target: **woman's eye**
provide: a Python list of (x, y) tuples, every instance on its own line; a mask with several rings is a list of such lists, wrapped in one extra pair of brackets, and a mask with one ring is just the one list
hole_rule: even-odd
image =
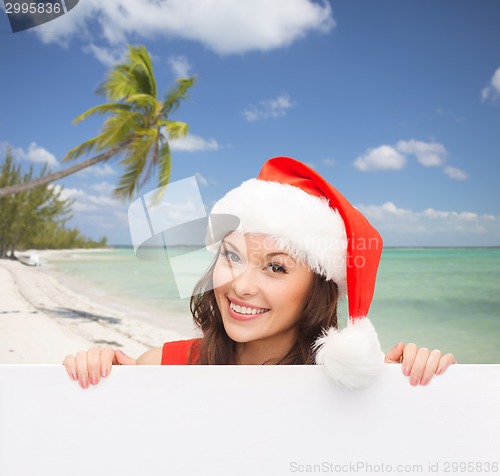
[(226, 250), (222, 253), (226, 260), (228, 261), (237, 263), (240, 262), (239, 256), (235, 253), (232, 251)]
[(274, 273), (281, 273), (286, 274), (287, 272), (284, 266), (274, 263), (272, 263), (268, 265), (268, 268)]

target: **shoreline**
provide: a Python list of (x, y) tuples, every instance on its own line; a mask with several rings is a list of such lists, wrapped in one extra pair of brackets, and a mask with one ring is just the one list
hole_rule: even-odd
[[(160, 346), (165, 342), (192, 337), (183, 330), (162, 328), (132, 316), (141, 314), (139, 310), (131, 309), (126, 312), (110, 301), (107, 305), (89, 297), (83, 283), (79, 283), (75, 280), (69, 284), (62, 281), (65, 275), (57, 276), (51, 270), (44, 267), (27, 266), (18, 261), (9, 259), (0, 261), (0, 364), (46, 364), (61, 363), (66, 355), (97, 346), (107, 346), (118, 347), (132, 357), (137, 357), (150, 348)], [(38, 252), (42, 261), (69, 253), (84, 252), (88, 250), (48, 250)]]
[[(80, 293), (84, 290), (85, 296), (92, 302), (113, 310), (119, 314), (133, 317), (138, 320), (149, 324), (160, 329), (176, 332), (183, 336), (192, 337), (194, 326), (188, 307), (181, 312), (171, 308), (164, 308), (152, 305), (148, 302), (147, 298), (138, 300), (136, 296), (132, 297), (108, 287), (104, 287), (94, 282), (88, 277), (86, 278), (65, 268), (66, 263), (83, 261), (87, 262), (86, 255), (93, 254), (93, 250), (70, 249), (72, 250), (47, 250), (41, 252), (42, 270), (60, 282), (64, 282), (64, 286), (73, 292)], [(107, 252), (111, 249), (98, 249), (97, 252)], [(105, 265), (105, 260), (100, 264)]]

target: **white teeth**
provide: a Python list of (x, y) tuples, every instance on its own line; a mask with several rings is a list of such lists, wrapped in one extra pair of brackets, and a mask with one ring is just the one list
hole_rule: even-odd
[(236, 312), (240, 314), (253, 315), (260, 314), (265, 312), (269, 309), (259, 309), (246, 307), (237, 305), (232, 302), (230, 302), (230, 308)]

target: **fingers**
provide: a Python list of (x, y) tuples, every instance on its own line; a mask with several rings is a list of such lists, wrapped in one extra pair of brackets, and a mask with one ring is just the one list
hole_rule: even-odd
[(413, 387), (414, 386), (418, 385), (424, 373), (427, 362), (431, 353), (429, 349), (425, 348), (419, 348), (415, 354), (415, 358), (412, 365), (409, 377), (410, 383)]
[(115, 361), (117, 364), (122, 365), (136, 365), (136, 359), (134, 359), (128, 356), (120, 350), (116, 350), (114, 353)]
[[(421, 384), (419, 385), (427, 385), (433, 377), (437, 370), (440, 359), (442, 355), (441, 351), (435, 349), (432, 351), (425, 349), (426, 352), (423, 352), (422, 361), (423, 369), (417, 369), (415, 373), (417, 374), (412, 382), (412, 376), (410, 376), (410, 383), (413, 385)], [(417, 356), (418, 359), (418, 353)]]
[(404, 347), (402, 361), (402, 370), (404, 375), (409, 377), (410, 384), (413, 386), (420, 385), (427, 385), (432, 379), (434, 375), (440, 375), (452, 364), (457, 363), (453, 354), (448, 354), (442, 355), (441, 351), (435, 349), (431, 351), (425, 347), (419, 348), (411, 342)]
[(455, 364), (457, 363), (457, 359), (456, 361), (454, 354), (448, 353), (441, 357), (436, 373), (437, 375), (441, 375), (450, 365)]
[(402, 371), (405, 376), (409, 376), (413, 367), (414, 362), (417, 354), (417, 346), (412, 343), (408, 343), (404, 348), (402, 362)]
[(74, 381), (78, 380), (76, 368), (76, 360), (74, 356), (72, 355), (67, 355), (63, 361), (63, 364), (70, 378)]
[(404, 343), (400, 342), (385, 354), (385, 362), (388, 363), (400, 363), (403, 355), (404, 347), (405, 349)]
[(87, 352), (80, 351), (76, 355), (76, 369), (79, 383), (82, 388), (88, 388), (89, 384), (88, 372), (87, 359)]
[(100, 375), (104, 378), (108, 376), (111, 371), (112, 366), (114, 362), (115, 355), (115, 351), (111, 348), (106, 348), (101, 351), (100, 362)]
[(99, 383), (101, 368), (101, 350), (96, 348), (91, 348), (87, 353), (87, 368), (90, 384), (95, 385)]
[(64, 359), (63, 364), (70, 378), (74, 381), (78, 381), (81, 387), (85, 389), (92, 385), (97, 385), (102, 377), (108, 376), (111, 370), (113, 363), (130, 363), (131, 358), (122, 353), (127, 362), (118, 362), (115, 356), (115, 351), (111, 348), (105, 348), (101, 349), (95, 348), (89, 349), (91, 350), (78, 352), (75, 356), (69, 355)]

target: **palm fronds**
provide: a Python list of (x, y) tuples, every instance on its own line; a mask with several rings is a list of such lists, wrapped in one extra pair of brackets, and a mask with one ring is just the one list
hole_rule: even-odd
[(151, 58), (144, 46), (130, 46), (124, 61), (112, 68), (98, 89), (97, 93), (105, 96), (108, 102), (94, 107), (84, 112), (73, 121), (77, 123), (95, 114), (109, 114), (104, 123), (99, 135), (70, 150), (64, 160), (72, 160), (94, 151), (99, 152), (110, 149), (120, 150), (121, 159), (119, 163), (125, 169), (114, 192), (117, 196), (130, 197), (158, 171), (158, 186), (166, 185), (170, 179), (171, 155), (168, 140), (179, 139), (187, 134), (188, 126), (185, 122), (169, 120), (169, 115), (179, 107), (181, 101), (188, 97), (188, 90), (197, 82), (195, 77), (179, 79), (167, 93), (163, 101), (156, 98), (157, 88)]

